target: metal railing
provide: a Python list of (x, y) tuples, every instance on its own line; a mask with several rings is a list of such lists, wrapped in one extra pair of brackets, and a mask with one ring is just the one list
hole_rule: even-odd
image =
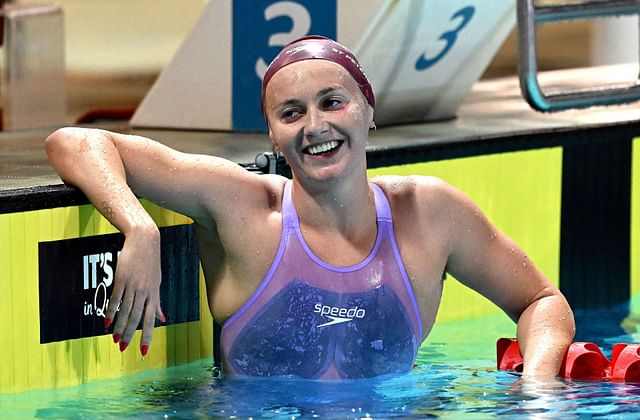
[(531, 107), (539, 111), (550, 112), (574, 108), (584, 108), (599, 105), (609, 105), (633, 102), (640, 99), (640, 85), (637, 80), (631, 83), (620, 86), (601, 86), (586, 90), (579, 90), (545, 94), (538, 81), (536, 42), (536, 28), (537, 24), (578, 19), (627, 15), (640, 15), (640, 0), (624, 0), (596, 1), (548, 6), (536, 6), (534, 0), (518, 0), (517, 7), (518, 33), (518, 69), (521, 89), (524, 97)]

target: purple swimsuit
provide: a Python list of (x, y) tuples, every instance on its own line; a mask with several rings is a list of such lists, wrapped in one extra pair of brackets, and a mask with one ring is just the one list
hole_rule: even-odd
[(413, 367), (422, 336), (422, 329), (420, 313), (400, 255), (394, 233), (389, 203), (380, 186), (370, 184), (374, 191), (378, 230), (374, 250), (361, 262), (351, 267), (335, 267), (320, 260), (307, 245), (301, 233), (297, 214), (292, 201), (291, 182), (286, 182), (283, 199), (283, 230), (278, 250), (272, 265), (254, 294), (223, 326), (221, 336), (222, 352), (225, 371), (229, 374), (256, 376), (295, 376), (305, 378), (340, 379), (364, 378), (393, 373), (407, 372)]

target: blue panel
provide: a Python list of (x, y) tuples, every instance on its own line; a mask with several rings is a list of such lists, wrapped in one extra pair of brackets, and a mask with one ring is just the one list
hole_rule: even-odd
[(310, 34), (322, 35), (336, 39), (336, 0), (303, 0), (293, 1), (271, 0), (256, 2), (249, 2), (245, 0), (233, 0), (232, 16), (232, 58), (233, 62), (232, 85), (232, 122), (234, 131), (266, 131), (266, 125), (260, 111), (260, 92), (262, 75), (268, 64), (285, 44), (299, 37)]

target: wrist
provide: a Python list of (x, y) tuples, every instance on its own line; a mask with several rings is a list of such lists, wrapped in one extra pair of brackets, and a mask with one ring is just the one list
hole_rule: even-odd
[(160, 241), (160, 234), (159, 229), (153, 221), (148, 221), (150, 222), (132, 224), (127, 230), (124, 234), (127, 239), (132, 239), (135, 241), (142, 241), (147, 244), (157, 244), (159, 247)]

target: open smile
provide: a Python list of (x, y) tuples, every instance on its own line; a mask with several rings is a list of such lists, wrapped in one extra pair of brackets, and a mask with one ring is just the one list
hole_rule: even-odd
[(303, 149), (302, 152), (309, 155), (316, 156), (328, 154), (338, 149), (344, 142), (340, 140), (333, 140), (325, 142), (308, 146)]

